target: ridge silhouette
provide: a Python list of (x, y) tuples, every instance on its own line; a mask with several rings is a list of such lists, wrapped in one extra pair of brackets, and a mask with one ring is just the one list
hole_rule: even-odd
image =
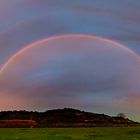
[(140, 123), (127, 119), (129, 118), (118, 117), (116, 116), (112, 117), (104, 114), (100, 114), (82, 111), (76, 109), (68, 108), (63, 108), (65, 109), (60, 109), (48, 110), (44, 112), (40, 112), (26, 111), (25, 110), (21, 111), (1, 111), (0, 114), (0, 127), (15, 127), (13, 128), (20, 127), (106, 127), (129, 126), (140, 126)]

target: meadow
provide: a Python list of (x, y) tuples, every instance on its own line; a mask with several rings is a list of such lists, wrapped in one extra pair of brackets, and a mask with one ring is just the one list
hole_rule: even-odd
[(98, 128), (94, 127), (96, 128), (0, 128), (0, 140), (140, 140), (140, 128), (138, 127), (104, 127)]

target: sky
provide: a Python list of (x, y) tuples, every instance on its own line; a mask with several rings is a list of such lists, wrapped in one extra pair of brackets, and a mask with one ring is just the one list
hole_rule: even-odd
[(139, 109), (140, 101), (140, 31), (140, 1), (136, 0), (107, 0), (105, 1), (97, 0), (16, 0), (0, 0), (0, 110), (31, 110), (44, 111), (49, 109), (69, 107), (97, 113), (104, 113), (110, 115), (115, 115), (121, 112), (125, 113), (127, 117), (140, 122), (140, 113)]

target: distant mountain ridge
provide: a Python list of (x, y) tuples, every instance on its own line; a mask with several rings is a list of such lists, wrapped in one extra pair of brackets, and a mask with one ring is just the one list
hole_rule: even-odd
[(45, 112), (41, 112), (17, 111), (4, 111), (0, 112), (0, 127), (103, 127), (129, 126), (140, 126), (140, 123), (136, 122), (133, 121), (126, 118), (120, 117), (113, 117), (103, 114), (99, 114), (82, 111), (75, 109), (69, 108), (65, 108), (63, 109), (59, 109), (49, 110)]

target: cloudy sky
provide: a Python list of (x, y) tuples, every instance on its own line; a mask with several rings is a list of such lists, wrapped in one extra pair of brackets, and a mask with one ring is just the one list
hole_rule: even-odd
[(37, 110), (42, 111), (55, 108), (71, 107), (99, 113), (105, 113), (111, 115), (115, 115), (120, 112), (124, 112), (130, 118), (140, 121), (140, 113), (139, 109), (140, 101), (140, 44), (140, 2), (137, 0), (108, 0), (104, 1), (98, 0), (17, 0), (0, 0), (0, 110)]

